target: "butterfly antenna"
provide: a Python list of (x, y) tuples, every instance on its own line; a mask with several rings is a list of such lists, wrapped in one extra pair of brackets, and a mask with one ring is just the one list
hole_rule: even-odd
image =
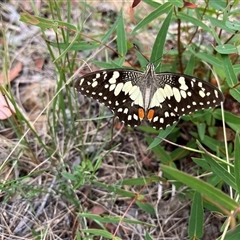
[(135, 50), (137, 50), (138, 53), (149, 63), (150, 62), (148, 58), (142, 53), (137, 45), (133, 43), (133, 46)]
[[(137, 45), (133, 43), (134, 50), (135, 48), (141, 56), (149, 63), (150, 63), (150, 60), (142, 53)], [(169, 50), (168, 52), (164, 54), (158, 58), (154, 61), (151, 63), (155, 63), (161, 59), (168, 54)], [(157, 66), (158, 67), (161, 63), (161, 61), (160, 61)]]

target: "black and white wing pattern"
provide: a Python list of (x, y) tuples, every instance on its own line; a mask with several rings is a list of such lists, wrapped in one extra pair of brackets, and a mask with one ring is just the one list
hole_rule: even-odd
[(224, 99), (223, 95), (219, 89), (209, 83), (191, 76), (173, 73), (155, 73), (154, 65), (149, 62), (145, 72), (125, 69), (115, 69), (96, 71), (77, 78), (74, 85), (77, 90), (86, 96), (98, 101), (111, 109), (119, 120), (132, 127), (139, 126), (143, 120), (147, 120), (152, 127), (156, 129), (164, 129), (177, 121), (181, 116), (186, 115), (198, 110), (214, 107), (219, 105)]

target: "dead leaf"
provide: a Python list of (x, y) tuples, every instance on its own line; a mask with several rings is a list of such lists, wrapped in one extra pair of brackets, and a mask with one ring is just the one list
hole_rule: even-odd
[(54, 94), (55, 84), (55, 82), (49, 79), (45, 79), (44, 84), (42, 83), (34, 83), (26, 87), (22, 90), (20, 94), (22, 103), (25, 108), (29, 111), (40, 112), (48, 105)]
[(105, 226), (105, 227), (109, 232), (114, 233), (116, 229), (116, 226), (114, 224), (110, 223), (106, 223)]
[(193, 9), (197, 8), (197, 5), (196, 4), (184, 1), (184, 7), (188, 8)]
[[(19, 76), (19, 75), (22, 70), (22, 64), (23, 63), (19, 62), (8, 72), (8, 79), (10, 82), (15, 79), (15, 78)], [(6, 83), (2, 74), (0, 74), (0, 84), (6, 84)]]
[[(229, 141), (234, 141), (235, 137), (235, 133), (232, 129), (228, 128), (226, 128), (226, 139), (229, 143)], [(222, 127), (218, 127), (216, 138), (219, 141), (223, 142), (224, 140), (223, 128)]]
[(135, 23), (136, 23), (134, 16), (134, 11), (132, 7), (130, 7), (129, 12), (129, 16), (132, 22)]
[(41, 71), (43, 67), (44, 63), (44, 59), (40, 58), (36, 58), (35, 61), (35, 67), (37, 71)]
[(155, 160), (151, 158), (146, 156), (142, 161), (143, 167), (148, 170), (153, 171), (157, 171), (159, 166), (158, 165), (158, 164)]
[(134, 0), (132, 4), (132, 8), (136, 7), (141, 1), (142, 0)]
[(240, 103), (238, 102), (230, 96), (229, 98), (228, 94), (225, 98), (224, 105), (224, 110), (228, 111), (235, 115), (240, 116)]
[[(101, 206), (96, 205), (94, 206), (93, 206), (90, 212), (93, 214), (101, 216), (100, 215), (106, 212), (106, 210)], [(90, 228), (94, 228), (99, 229), (100, 227), (97, 223), (90, 219), (89, 222), (89, 224)]]
[(142, 0), (134, 0), (131, 7), (130, 6), (129, 12), (129, 16), (132, 22), (135, 23), (136, 23), (136, 21), (134, 17), (134, 12), (133, 8), (137, 6), (141, 1)]
[(106, 211), (103, 207), (99, 206), (95, 206), (91, 209), (91, 213), (96, 215), (100, 215), (106, 212)]
[(12, 116), (12, 113), (15, 113), (15, 110), (13, 105), (7, 97), (8, 96), (3, 96), (0, 92), (0, 119), (3, 120), (4, 120)]

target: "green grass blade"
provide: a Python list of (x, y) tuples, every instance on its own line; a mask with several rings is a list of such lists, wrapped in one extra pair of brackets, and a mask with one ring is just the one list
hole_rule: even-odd
[(117, 26), (119, 22), (121, 17), (123, 16), (119, 15), (115, 22), (114, 22), (109, 30), (106, 34), (105, 33), (102, 39), (101, 38), (102, 43), (106, 43), (109, 38), (110, 38)]
[[(172, 18), (172, 9), (168, 14), (167, 16), (162, 24), (162, 26), (155, 40), (152, 51), (150, 60), (151, 62), (155, 62), (155, 61), (159, 60), (161, 59), (158, 59), (163, 57), (163, 52), (165, 44), (166, 38), (168, 31), (169, 26)], [(156, 72), (160, 71), (160, 66), (159, 64), (156, 68)]]
[(218, 53), (223, 54), (238, 54), (240, 51), (240, 46), (236, 46), (231, 44), (224, 44), (226, 45), (221, 45), (220, 47), (220, 45), (215, 47), (215, 49)]
[(148, 240), (153, 240), (147, 230), (146, 232), (145, 239)]
[(236, 190), (237, 189), (235, 177), (230, 173), (228, 172), (226, 167), (223, 166), (217, 162), (209, 156), (208, 155), (204, 155), (204, 157), (206, 160), (211, 166), (212, 172), (218, 176), (221, 179), (234, 189)]
[(156, 182), (163, 181), (160, 177), (156, 176), (151, 176), (153, 177), (141, 178), (134, 178), (133, 180), (133, 178), (121, 180), (121, 185), (136, 186), (143, 186), (150, 183)]
[(235, 176), (236, 186), (237, 186), (236, 189), (238, 192), (239, 194), (240, 192), (240, 135), (238, 131), (236, 134), (235, 140), (234, 155), (235, 162), (234, 163)]
[(141, 0), (150, 6), (154, 8), (158, 8), (161, 4), (157, 2), (150, 0)]
[(132, 33), (134, 33), (139, 29), (143, 28), (145, 25), (149, 24), (149, 23), (163, 14), (168, 14), (169, 12), (172, 8), (172, 4), (170, 3), (164, 3), (164, 4), (160, 6), (155, 10), (151, 13), (145, 18), (137, 24), (137, 26), (133, 29)]
[(61, 43), (53, 42), (49, 42), (49, 46), (50, 45), (54, 47), (57, 47), (61, 49), (63, 49), (65, 50), (67, 47), (69, 51), (73, 51), (88, 50), (95, 49), (99, 47), (100, 45), (100, 44), (94, 41), (88, 41), (90, 42), (83, 41), (79, 42), (75, 42), (71, 44), (70, 49), (69, 47), (70, 43)]
[(240, 86), (239, 85), (237, 86), (232, 89), (229, 90), (231, 91), (229, 91), (232, 97), (235, 98), (239, 103), (240, 101)]
[(144, 222), (136, 220), (134, 220), (126, 218), (109, 216), (105, 215), (106, 216), (100, 216), (96, 214), (85, 213), (81, 213), (77, 215), (79, 216), (91, 219), (97, 222), (104, 223), (119, 223), (120, 221), (128, 223), (139, 224), (153, 227), (154, 225)]
[(216, 27), (217, 27), (228, 32), (229, 33), (233, 34), (234, 32), (234, 31), (227, 27), (224, 20), (220, 20), (214, 17), (212, 17), (208, 15), (205, 16), (208, 21), (210, 22), (211, 26)]
[(200, 194), (197, 192), (195, 192), (193, 198), (193, 204), (192, 202), (190, 217), (189, 221), (188, 234), (191, 239), (200, 239), (203, 235), (203, 218), (204, 214), (203, 209), (203, 204), (201, 194)]
[(204, 196), (211, 202), (221, 206), (222, 209), (225, 209), (229, 211), (234, 211), (237, 207), (238, 209), (238, 203), (236, 202), (227, 195), (221, 191), (215, 188), (209, 184), (199, 179), (197, 179), (185, 173), (173, 168), (167, 166), (161, 165), (161, 170), (165, 173), (172, 176), (174, 180), (175, 179), (181, 182), (200, 193)]
[(208, 32), (211, 32), (211, 29), (205, 24), (200, 20), (196, 18), (190, 16), (182, 12), (178, 12), (177, 16), (180, 20), (184, 22), (189, 22), (187, 23), (191, 22), (194, 26), (198, 26), (202, 28), (204, 30)]
[(138, 205), (137, 206), (147, 213), (152, 215), (155, 216), (156, 214), (154, 207), (148, 202), (138, 201), (134, 202)]
[[(208, 63), (217, 68), (222, 69), (222, 61), (220, 61), (220, 60), (216, 58), (217, 57), (209, 54), (210, 53), (198, 52), (200, 53), (196, 53), (195, 56), (203, 61), (207, 62)], [(189, 50), (191, 49), (189, 48), (188, 48)]]
[(89, 233), (97, 237), (101, 237), (99, 236), (109, 239), (117, 240), (121, 240), (120, 238), (116, 237), (111, 233), (106, 230), (96, 229), (82, 229), (81, 231), (85, 233)]
[(192, 54), (190, 57), (189, 62), (188, 60), (187, 66), (184, 72), (184, 74), (189, 75), (193, 75), (195, 63), (195, 56)]
[[(226, 237), (225, 235), (224, 240), (239, 240), (240, 238), (240, 225), (237, 225), (235, 229), (231, 229), (231, 230), (227, 232)], [(222, 238), (220, 237), (216, 240), (222, 240)]]
[(233, 87), (238, 84), (238, 80), (236, 75), (235, 74), (233, 69), (232, 64), (228, 55), (222, 55), (222, 61), (223, 59), (222, 66), (223, 68), (225, 73), (227, 82), (229, 87)]
[[(238, 131), (239, 131), (240, 127), (240, 117), (237, 116), (229, 112), (225, 111), (224, 113), (224, 117), (226, 122), (233, 130)], [(219, 120), (223, 120), (222, 119), (221, 109), (216, 109), (213, 113), (213, 117)]]
[(182, 8), (184, 5), (183, 0), (168, 0), (168, 2), (173, 4), (174, 6), (178, 8)]
[(148, 150), (149, 150), (161, 143), (163, 139), (167, 137), (172, 131), (176, 126), (176, 122), (175, 124), (169, 127), (168, 127), (164, 130), (160, 130), (160, 132), (158, 136), (158, 137), (155, 138), (153, 142), (152, 142), (148, 148)]
[[(118, 53), (122, 54), (121, 55), (121, 56), (125, 56), (127, 51), (127, 46), (126, 42), (127, 43), (125, 30), (124, 26), (124, 22), (122, 14), (122, 12), (120, 12), (120, 16), (121, 16), (118, 22), (117, 29), (116, 28), (117, 32), (117, 39)], [(122, 59), (122, 64), (124, 61), (124, 59)]]

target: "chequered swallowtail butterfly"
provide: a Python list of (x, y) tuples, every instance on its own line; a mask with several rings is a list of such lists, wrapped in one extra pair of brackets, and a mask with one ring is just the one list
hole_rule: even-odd
[(173, 73), (155, 73), (155, 69), (153, 63), (149, 63), (146, 68), (145, 72), (123, 69), (112, 69), (96, 71), (77, 78), (75, 85), (76, 90), (88, 97), (90, 97), (109, 107), (119, 119), (119, 120), (132, 127), (139, 126), (143, 120), (147, 120), (152, 127), (158, 129), (164, 129), (178, 120), (181, 116), (186, 115), (198, 110), (214, 107), (219, 105), (224, 99), (223, 94), (214, 86), (209, 83), (191, 76)]

